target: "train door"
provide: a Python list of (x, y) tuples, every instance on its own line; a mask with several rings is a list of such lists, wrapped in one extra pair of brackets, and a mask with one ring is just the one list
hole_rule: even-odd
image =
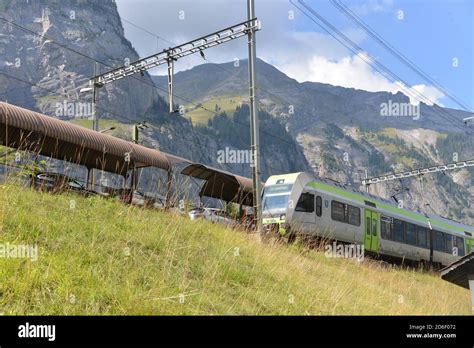
[(364, 241), (364, 247), (366, 251), (378, 252), (378, 248), (379, 234), (380, 234), (378, 221), (379, 219), (378, 213), (365, 208), (365, 216), (364, 222), (365, 226)]

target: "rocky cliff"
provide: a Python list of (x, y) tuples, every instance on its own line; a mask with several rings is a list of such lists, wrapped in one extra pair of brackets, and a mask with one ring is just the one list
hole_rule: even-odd
[[(0, 100), (39, 111), (52, 116), (74, 121), (91, 117), (91, 92), (80, 93), (81, 88), (88, 86), (89, 79), (93, 76), (96, 63), (98, 73), (139, 59), (138, 54), (125, 36), (115, 2), (110, 0), (0, 0), (1, 17), (0, 26)], [(142, 132), (141, 139), (143, 144), (196, 161), (232, 171), (244, 175), (250, 175), (248, 163), (218, 163), (218, 152), (226, 149), (247, 150), (250, 144), (240, 143), (238, 148), (218, 133), (203, 133), (179, 114), (168, 114), (168, 107), (148, 74), (124, 78), (100, 89), (97, 112), (101, 119), (113, 119), (129, 125), (125, 129), (131, 129), (131, 123), (146, 120), (155, 126)], [(262, 167), (264, 176), (269, 175), (269, 167), (272, 163), (284, 171), (294, 171), (308, 166), (302, 150), (291, 137), (291, 150), (274, 151), (272, 144), (263, 147), (264, 161)], [(249, 134), (249, 128), (235, 129), (236, 133)], [(126, 138), (130, 134), (121, 134)]]

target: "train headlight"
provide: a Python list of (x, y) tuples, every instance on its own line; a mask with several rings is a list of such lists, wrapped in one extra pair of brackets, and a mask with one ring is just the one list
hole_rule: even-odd
[(286, 218), (286, 214), (282, 214), (281, 216), (280, 214), (280, 220), (285, 220)]

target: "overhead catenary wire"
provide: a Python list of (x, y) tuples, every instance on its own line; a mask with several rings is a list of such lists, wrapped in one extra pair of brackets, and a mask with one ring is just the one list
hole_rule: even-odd
[[(399, 87), (405, 91), (409, 95), (420, 101), (424, 101), (425, 104), (431, 104), (436, 105), (433, 102), (419, 91), (407, 88), (409, 84), (403, 79), (384, 65), (371, 56), (344, 34), (337, 29), (322, 16), (311, 7), (301, 0), (297, 0), (306, 10), (297, 5), (291, 0), (288, 1), (313, 22), (334, 38), (341, 44), (347, 48), (368, 65), (375, 69), (388, 79), (400, 84)], [(438, 115), (449, 123), (463, 132), (469, 133), (464, 126), (458, 125), (459, 121), (452, 115), (447, 112), (443, 109), (434, 107), (433, 109)], [(317, 22), (311, 15), (318, 19), (321, 22)], [(437, 111), (438, 108), (444, 115)]]
[[(113, 67), (101, 61), (71, 48), (66, 45), (58, 43), (54, 40), (44, 35), (37, 33), (18, 24), (8, 20), (0, 16), (0, 19), (6, 22), (11, 24), (20, 29), (28, 32), (32, 34), (43, 38), (54, 44), (55, 44), (65, 49), (80, 55), (85, 58), (86, 58), (103, 65), (109, 68), (113, 68)], [(197, 103), (190, 99), (176, 94), (175, 92), (174, 96), (196, 107), (212, 113), (218, 117), (219, 113), (215, 111), (205, 107), (199, 103)], [(166, 89), (156, 85), (156, 84), (151, 81), (146, 81), (137, 77), (133, 75), (129, 77), (132, 78), (164, 92), (168, 92)], [(295, 144), (285, 140), (277, 136), (266, 130), (261, 130), (261, 132), (270, 136), (274, 139), (285, 143), (292, 146), (296, 146)], [(236, 123), (241, 125), (246, 126), (246, 125), (235, 120)]]
[[(18, 81), (26, 84), (43, 90), (51, 94), (61, 96), (65, 96), (65, 94), (56, 91), (22, 79), (8, 74), (0, 71), (0, 75), (2, 75), (8, 78), (14, 79)], [(97, 109), (107, 112), (115, 116), (119, 119), (128, 121), (133, 124), (136, 123), (136, 119), (132, 119), (122, 114), (114, 112), (109, 111), (101, 107), (97, 107)], [(195, 139), (191, 139), (183, 136), (174, 134), (173, 137), (183, 140), (189, 143), (196, 146)], [(199, 133), (193, 133), (198, 137), (202, 137), (206, 139), (211, 141), (216, 142), (216, 139), (210, 138), (203, 134)], [(202, 143), (200, 145), (216, 151), (223, 150), (208, 144)], [(265, 163), (265, 167), (273, 170), (278, 173), (280, 170)], [(150, 123), (148, 123), (153, 129), (160, 131), (159, 127)], [(220, 168), (225, 170), (221, 163), (217, 162), (217, 163)], [(203, 154), (199, 152), (200, 156), (200, 161), (202, 160)], [(80, 99), (75, 98), (76, 101)]]
[[(121, 16), (121, 20), (128, 23), (134, 27), (141, 30), (150, 35), (158, 39), (166, 42), (171, 45), (176, 46), (177, 44), (163, 37), (158, 35), (143, 27)], [(267, 93), (267, 94), (285, 102), (289, 106), (294, 104), (282, 97), (278, 96), (271, 92), (265, 89), (258, 85), (256, 89), (257, 91), (261, 91)], [(301, 146), (294, 143), (288, 142), (282, 139), (267, 131), (263, 130), (262, 133), (270, 135), (274, 138), (284, 142), (293, 147), (297, 150), (301, 150)], [(225, 72), (231, 75), (235, 73), (225, 68), (221, 65), (212, 61), (203, 55), (202, 57), (204, 60)], [(191, 105), (197, 106), (204, 110), (210, 112), (216, 116), (220, 114), (211, 109), (206, 108), (200, 104), (192, 104)], [(174, 93), (178, 98), (186, 101), (186, 99)], [(248, 126), (241, 123), (234, 119), (234, 122), (241, 125)], [(114, 15), (116, 14), (109, 10), (106, 11)], [(167, 90), (161, 89), (165, 92), (169, 92)], [(311, 149), (304, 149), (307, 151), (311, 151)], [(299, 84), (296, 88), (300, 89)], [(243, 78), (239, 76), (240, 79), (243, 80)], [(313, 153), (316, 154), (316, 152)]]
[(330, 0), (331, 2), (338, 10), (355, 23), (377, 42), (391, 53), (404, 64), (407, 66), (418, 75), (428, 82), (435, 86), (436, 88), (459, 106), (465, 111), (472, 112), (466, 104), (450, 92), (437, 81), (424, 71), (399, 50), (391, 44), (366, 23), (354, 12), (339, 0)]

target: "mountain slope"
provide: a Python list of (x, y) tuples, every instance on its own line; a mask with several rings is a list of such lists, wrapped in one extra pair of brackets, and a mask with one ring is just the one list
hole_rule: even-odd
[[(465, 112), (420, 104), (420, 118), (399, 116), (381, 116), (381, 106), (385, 103), (407, 103), (410, 99), (401, 93), (371, 92), (309, 82), (299, 83), (263, 61), (258, 59), (257, 66), (258, 95), (259, 107), (274, 116), (304, 150), (305, 157), (313, 171), (321, 177), (328, 177), (364, 190), (361, 181), (366, 175), (373, 176), (396, 171), (404, 171), (421, 167), (473, 158), (474, 140), (445, 119), (447, 112), (459, 121), (470, 114)], [(474, 224), (473, 168), (467, 170), (424, 176), (421, 181), (415, 178), (371, 186), (371, 192), (387, 198), (393, 196), (407, 207), (438, 214), (470, 224)], [(175, 74), (175, 92), (196, 102), (219, 108), (222, 101), (235, 100), (247, 101), (247, 62), (243, 60), (237, 68), (232, 63), (218, 64), (206, 64)], [(195, 122), (195, 113), (197, 109), (190, 105), (189, 117)], [(154, 81), (158, 84), (164, 84), (164, 76), (153, 76)], [(199, 122), (214, 116), (210, 114), (199, 113)], [(279, 148), (285, 148), (285, 144), (277, 139), (272, 142)], [(271, 129), (261, 128), (270, 133)]]
[[(16, 105), (39, 111), (48, 115), (74, 121), (90, 118), (92, 113), (91, 92), (81, 93), (81, 88), (86, 87), (94, 72), (95, 61), (99, 61), (99, 73), (135, 60), (140, 57), (125, 36), (116, 5), (113, 1), (63, 1), (59, 2), (43, 0), (34, 1), (26, 7), (22, 0), (0, 0), (3, 9), (2, 16), (15, 24), (0, 21), (0, 99)], [(101, 119), (112, 119), (128, 125), (128, 134), (120, 135), (130, 139), (132, 124), (146, 120), (154, 126), (141, 134), (141, 143), (195, 161), (232, 171), (242, 175), (250, 175), (248, 164), (218, 163), (218, 152), (232, 146), (227, 140), (215, 134), (204, 135), (189, 122), (178, 114), (169, 114), (166, 102), (159, 94), (148, 74), (125, 78), (101, 88), (97, 105), (97, 113)], [(281, 162), (279, 167), (286, 171), (292, 171), (308, 167), (301, 148), (290, 137), (290, 150), (287, 157), (295, 159)], [(261, 169), (266, 177), (269, 173), (268, 166), (278, 162), (279, 155), (268, 146), (261, 148), (266, 155)], [(247, 150), (251, 145), (242, 143), (237, 150)], [(78, 111), (82, 104), (88, 105), (87, 112)], [(70, 105), (74, 112), (65, 114), (64, 110)], [(251, 131), (247, 128), (241, 131), (246, 134)], [(9, 78), (1, 73), (14, 77)]]
[[(11, 102), (52, 115), (56, 115), (58, 103), (91, 102), (91, 93), (83, 94), (79, 92), (80, 88), (87, 86), (89, 79), (93, 76), (95, 61), (101, 62), (98, 67), (98, 72), (103, 72), (111, 67), (124, 64), (126, 59), (133, 61), (139, 57), (129, 41), (124, 38), (124, 31), (114, 2), (106, 1), (70, 1), (58, 2), (42, 0), (34, 1), (27, 5), (21, 0), (3, 1), (6, 11), (2, 12), (2, 17), (15, 24), (0, 21), (0, 35), (1, 71), (36, 85), (32, 87), (22, 82), (1, 76), (0, 95)], [(161, 102), (161, 110), (165, 110), (165, 104), (159, 97), (154, 88), (134, 79), (128, 79), (107, 86), (101, 89), (99, 111), (102, 117), (106, 117), (115, 113), (134, 119), (147, 110), (155, 103)], [(151, 83), (150, 77), (146, 74), (141, 80)], [(49, 93), (48, 89), (59, 94)]]
[(73, 194), (55, 195), (40, 193), (14, 185), (0, 185), (0, 230), (3, 242), (12, 245), (38, 245), (38, 259), (0, 258), (0, 307), (4, 315), (85, 315), (103, 314), (125, 315), (205, 315), (216, 314), (253, 315), (321, 315), (374, 314), (385, 315), (416, 314), (470, 314), (469, 291), (441, 280), (438, 275), (393, 267), (367, 259), (361, 262), (351, 259), (329, 258), (322, 252), (307, 249), (298, 245), (262, 245), (254, 235), (232, 230), (204, 221), (192, 221), (180, 215), (126, 206), (114, 200), (106, 200), (96, 197), (84, 198)]
[[(446, 132), (448, 131), (461, 131), (444, 118), (449, 117), (456, 118), (462, 126), (462, 119), (471, 115), (466, 112), (444, 108), (440, 111), (438, 107), (421, 104), (420, 118), (415, 120), (411, 117), (381, 117), (380, 112), (382, 103), (408, 102), (409, 98), (400, 92), (394, 94), (386, 92), (370, 92), (320, 83), (310, 82), (299, 83), (263, 60), (257, 59), (256, 67), (259, 103), (267, 111), (288, 121), (290, 130), (296, 132), (310, 125), (316, 119), (328, 122), (334, 122), (341, 126), (350, 124), (405, 128), (425, 128)], [(242, 60), (236, 68), (233, 63), (213, 64), (204, 64), (176, 74), (174, 78), (176, 94), (199, 102), (216, 96), (239, 96), (248, 100), (248, 66), (246, 60)], [(162, 87), (166, 87), (166, 76), (152, 76), (153, 80)], [(292, 105), (293, 113), (289, 112)]]

